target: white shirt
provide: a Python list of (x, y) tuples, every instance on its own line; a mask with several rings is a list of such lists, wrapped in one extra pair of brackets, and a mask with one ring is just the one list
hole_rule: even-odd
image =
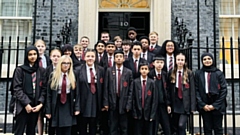
[(143, 80), (147, 80), (146, 81), (145, 85), (147, 85), (147, 81), (148, 77), (145, 78), (147, 79), (143, 79), (142, 75), (141, 77), (140, 75), (141, 85), (142, 88), (143, 84)]
[(169, 70), (170, 57), (172, 57), (173, 68), (172, 69), (174, 68), (174, 55), (172, 54), (171, 56), (167, 55), (166, 54), (167, 58), (166, 56), (167, 68), (168, 72)]
[[(109, 60), (109, 59), (111, 60), (112, 67), (114, 63), (114, 56), (113, 55), (111, 56), (109, 54), (107, 54), (108, 56), (108, 62)], [(110, 59), (110, 57), (112, 58)]]
[[(119, 73), (118, 69), (119, 69), (116, 65), (116, 91), (117, 89), (116, 93), (118, 90), (118, 71)], [(120, 72), (122, 76), (123, 67), (122, 65), (120, 68)]]
[(44, 54), (41, 56), (40, 55), (41, 59), (43, 68), (46, 68), (47, 66), (46, 58)]
[(157, 44), (152, 44), (148, 47), (151, 49), (152, 47), (154, 49), (156, 45)]
[(66, 92), (67, 94), (70, 93), (70, 88), (71, 88), (69, 79), (68, 78), (68, 74), (66, 73), (62, 73), (59, 83), (59, 87), (58, 94), (61, 94), (62, 87), (62, 83), (64, 74), (66, 74), (66, 84), (67, 84), (66, 88)]
[(93, 73), (95, 77), (95, 84), (97, 82), (97, 78), (96, 71), (93, 63), (92, 67), (90, 67), (87, 65), (86, 64), (87, 75), (88, 83), (91, 83), (91, 79), (90, 68), (92, 68)]
[(206, 91), (204, 92), (209, 93), (208, 80), (208, 72), (204, 72), (205, 80), (205, 89)]
[[(175, 85), (177, 89), (178, 87), (178, 83), (179, 79), (178, 81), (179, 71), (181, 71), (181, 77), (183, 77), (183, 69), (181, 70), (177, 70), (176, 77), (176, 85)], [(182, 78), (182, 82), (183, 84), (183, 80)]]
[(156, 76), (158, 76), (159, 73), (161, 76), (161, 72), (159, 72), (155, 69)]
[[(143, 58), (146, 60), (147, 60), (148, 51), (144, 52), (141, 52), (141, 58)], [(143, 54), (145, 54), (145, 56), (143, 57)]]

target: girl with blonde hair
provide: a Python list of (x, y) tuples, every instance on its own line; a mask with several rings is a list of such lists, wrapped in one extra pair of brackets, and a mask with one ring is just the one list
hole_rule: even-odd
[(75, 89), (76, 87), (76, 83), (75, 76), (73, 70), (73, 63), (70, 57), (66, 55), (63, 55), (59, 60), (57, 65), (50, 77), (50, 80), (48, 84), (47, 95), (46, 116), (49, 120), (52, 116), (52, 124), (51, 126), (56, 128), (56, 134), (59, 135), (67, 135), (71, 134), (71, 127), (76, 124), (76, 116), (74, 116), (80, 114), (79, 107), (79, 98), (78, 93)]

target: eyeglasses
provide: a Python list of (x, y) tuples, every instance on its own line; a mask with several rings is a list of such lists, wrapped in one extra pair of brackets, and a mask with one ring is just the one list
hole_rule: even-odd
[(65, 65), (71, 65), (71, 62), (63, 62), (60, 64)]

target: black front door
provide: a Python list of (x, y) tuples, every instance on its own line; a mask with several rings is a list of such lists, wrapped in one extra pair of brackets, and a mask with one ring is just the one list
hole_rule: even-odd
[(99, 36), (99, 40), (101, 32), (105, 31), (110, 33), (111, 38), (112, 40), (115, 36), (119, 36), (123, 39), (128, 39), (127, 34), (127, 29), (130, 27), (135, 27), (137, 30), (137, 35), (138, 33), (137, 39), (143, 35), (148, 36), (150, 28), (150, 19), (149, 12), (99, 12), (99, 30), (98, 28)]

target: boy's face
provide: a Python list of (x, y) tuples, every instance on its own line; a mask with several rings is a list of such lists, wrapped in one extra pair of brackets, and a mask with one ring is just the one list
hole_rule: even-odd
[(129, 39), (134, 40), (136, 39), (137, 34), (134, 30), (130, 30), (128, 33), (128, 35)]
[(97, 52), (101, 54), (104, 52), (105, 48), (104, 44), (100, 43), (98, 43), (96, 47)]
[(93, 52), (87, 52), (85, 55), (85, 60), (88, 66), (92, 66), (94, 64), (95, 60), (95, 53)]
[(132, 49), (132, 52), (135, 57), (141, 56), (140, 55), (142, 51), (141, 46), (137, 45), (134, 45)]
[(103, 40), (106, 44), (110, 39), (110, 37), (108, 33), (103, 33), (101, 36), (101, 40)]
[(87, 48), (89, 44), (89, 40), (86, 38), (82, 38), (80, 44), (84, 47), (82, 48)]
[(107, 53), (112, 54), (113, 54), (116, 49), (115, 45), (110, 44), (108, 45), (107, 45), (106, 49)]
[(164, 61), (162, 60), (155, 60), (153, 63), (154, 67), (158, 70), (162, 70), (162, 69), (164, 65)]
[(74, 53), (78, 59), (79, 58), (80, 58), (82, 54), (82, 49), (79, 47), (74, 47)]
[(116, 44), (114, 45), (118, 48), (121, 48), (122, 46), (122, 40), (121, 39), (117, 39), (114, 43)]
[(149, 72), (149, 69), (147, 65), (145, 66), (141, 66), (140, 68), (140, 72), (142, 76), (147, 76)]
[(155, 34), (150, 35), (149, 37), (151, 44), (156, 44), (156, 43), (158, 40), (158, 36)]
[(117, 54), (116, 54), (114, 58), (114, 62), (118, 65), (122, 65), (122, 64), (124, 61), (125, 60), (123, 54), (119, 53)]
[(124, 52), (128, 52), (130, 49), (130, 45), (122, 45), (122, 48)]
[(143, 49), (147, 50), (149, 47), (148, 40), (147, 39), (143, 39), (140, 41), (142, 44), (142, 49)]

